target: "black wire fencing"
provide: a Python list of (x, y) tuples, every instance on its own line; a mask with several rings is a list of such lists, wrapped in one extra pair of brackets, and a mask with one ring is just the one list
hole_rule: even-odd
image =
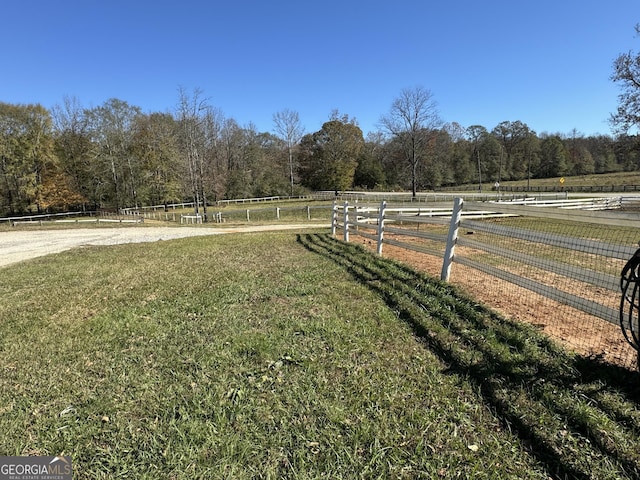
[(482, 303), (514, 319), (532, 324), (576, 353), (628, 368), (636, 368), (638, 364), (638, 318), (640, 314), (640, 280), (637, 265), (626, 283), (631, 285), (621, 291), (621, 276), (628, 261), (636, 252), (640, 238), (640, 214), (618, 210), (592, 210), (593, 206), (515, 204), (508, 202), (465, 202), (459, 198), (452, 204), (418, 210), (392, 207), (383, 202), (379, 205), (335, 205), (332, 232), (348, 241), (352, 235), (382, 255), (395, 256), (461, 288)]

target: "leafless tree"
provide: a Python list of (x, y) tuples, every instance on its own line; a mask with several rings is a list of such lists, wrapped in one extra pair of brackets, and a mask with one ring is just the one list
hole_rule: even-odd
[(179, 92), (179, 102), (177, 108), (177, 119), (180, 130), (180, 143), (183, 154), (186, 160), (189, 174), (190, 186), (193, 196), (195, 213), (199, 214), (199, 206), (202, 205), (205, 222), (207, 218), (207, 200), (204, 177), (205, 147), (206, 142), (205, 135), (205, 122), (207, 118), (207, 113), (210, 109), (207, 99), (203, 97), (202, 91), (196, 88), (190, 96), (181, 86)]
[(393, 101), (389, 113), (381, 118), (380, 123), (383, 129), (392, 135), (401, 145), (406, 159), (411, 169), (412, 183), (412, 194), (415, 199), (417, 187), (417, 173), (418, 167), (426, 155), (427, 145), (432, 136), (442, 124), (432, 92), (419, 86), (412, 88), (406, 88), (401, 91), (400, 96)]
[(300, 122), (299, 116), (297, 112), (285, 109), (273, 115), (274, 129), (277, 136), (285, 142), (288, 150), (288, 161), (290, 178), (291, 194), (293, 197), (294, 189), (294, 173), (293, 150), (294, 146), (298, 143), (304, 133), (304, 129)]

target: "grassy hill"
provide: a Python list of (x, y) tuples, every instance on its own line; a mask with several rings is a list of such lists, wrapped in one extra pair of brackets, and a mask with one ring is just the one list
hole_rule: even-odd
[[(640, 172), (618, 172), (614, 173), (596, 174), (574, 176), (557, 177), (542, 179), (530, 179), (530, 186), (561, 186), (560, 178), (564, 178), (564, 187), (575, 186), (600, 186), (623, 185), (640, 185)], [(527, 180), (509, 181), (501, 182), (503, 186), (527, 186)]]

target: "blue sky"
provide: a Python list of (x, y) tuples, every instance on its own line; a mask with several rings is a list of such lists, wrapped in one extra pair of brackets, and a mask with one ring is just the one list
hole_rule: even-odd
[(209, 103), (243, 126), (253, 123), (259, 131), (273, 131), (273, 114), (284, 109), (297, 111), (307, 132), (318, 131), (334, 109), (357, 119), (364, 133), (377, 130), (378, 122), (402, 89), (421, 86), (431, 91), (443, 120), (467, 126), (481, 124), (490, 130), (502, 121), (522, 121), (538, 133), (611, 134), (607, 120), (616, 107), (619, 88), (610, 81), (613, 60), (622, 52), (640, 50), (634, 27), (640, 20), (640, 6), (636, 0), (595, 1), (591, 0), (539, 0), (535, 2), (398, 0), (381, 2), (355, 0), (302, 2), (287, 0), (180, 1), (114, 0), (8, 0), (2, 7), (3, 27), (0, 31), (0, 101), (11, 103), (39, 103), (49, 108), (62, 103), (64, 96), (76, 97), (84, 107), (96, 107), (110, 98), (122, 99), (146, 112), (173, 111), (178, 103), (178, 88), (202, 90)]

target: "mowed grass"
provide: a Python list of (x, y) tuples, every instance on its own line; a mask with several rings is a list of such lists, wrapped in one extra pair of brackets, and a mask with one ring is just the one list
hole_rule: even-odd
[(619, 172), (581, 175), (545, 178), (538, 178), (504, 181), (500, 183), (505, 186), (517, 187), (524, 187), (528, 185), (532, 187), (549, 187), (553, 186), (557, 187), (561, 186), (560, 179), (564, 179), (562, 185), (566, 188), (577, 186), (586, 187), (590, 187), (636, 185), (640, 185), (640, 172), (636, 171), (629, 172)]
[(75, 478), (383, 478), (636, 478), (639, 474), (640, 413), (637, 402), (638, 377), (568, 355), (531, 328), (512, 324), (439, 282), (399, 264), (372, 255), (359, 246), (335, 241), (325, 234), (266, 233), (204, 237), (156, 243), (79, 249), (0, 269), (0, 455), (72, 455)]

